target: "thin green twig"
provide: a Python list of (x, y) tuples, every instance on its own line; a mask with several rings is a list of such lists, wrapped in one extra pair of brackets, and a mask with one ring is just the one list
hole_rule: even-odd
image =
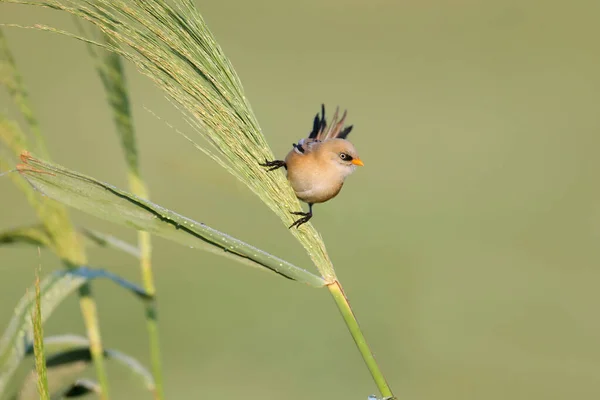
[(395, 399), (395, 398), (385, 378), (377, 363), (371, 350), (368, 345), (341, 285), (338, 280), (327, 286), (335, 301), (352, 336), (379, 390), (382, 396), (387, 399)]

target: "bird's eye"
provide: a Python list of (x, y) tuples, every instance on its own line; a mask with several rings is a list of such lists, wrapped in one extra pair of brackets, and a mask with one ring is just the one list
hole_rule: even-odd
[(346, 161), (351, 161), (352, 159), (352, 158), (349, 154), (345, 153), (340, 153), (339, 157), (343, 160)]

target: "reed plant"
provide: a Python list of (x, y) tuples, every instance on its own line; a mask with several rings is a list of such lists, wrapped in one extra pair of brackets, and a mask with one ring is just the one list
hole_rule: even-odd
[[(390, 399), (394, 396), (366, 341), (336, 273), (321, 236), (310, 222), (297, 229), (286, 229), (294, 221), (290, 211), (298, 210), (300, 205), (283, 173), (266, 173), (259, 163), (274, 157), (250, 105), (236, 72), (211, 33), (193, 2), (189, 0), (166, 1), (158, 0), (44, 0), (37, 2), (14, 0), (0, 0), (1, 2), (51, 8), (69, 13), (78, 20), (79, 32), (69, 32), (40, 24), (32, 28), (66, 35), (85, 42), (94, 58), (111, 106), (128, 165), (130, 188), (126, 191), (51, 162), (34, 148), (32, 152), (20, 152), (21, 163), (17, 167), (20, 177), (51, 199), (107, 220), (139, 230), (138, 243), (133, 252), (138, 254), (142, 271), (143, 289), (105, 272), (105, 276), (142, 297), (146, 303), (147, 324), (150, 337), (155, 398), (162, 398), (162, 384), (154, 297), (155, 293), (150, 264), (150, 234), (161, 236), (185, 245), (203, 249), (311, 286), (325, 288), (330, 292), (383, 398)], [(193, 146), (210, 157), (251, 190), (281, 219), (282, 229), (291, 233), (306, 250), (319, 274), (308, 271), (231, 236), (150, 202), (141, 177), (121, 59), (127, 60), (163, 90), (195, 132), (195, 136), (185, 136)], [(79, 263), (68, 271), (72, 277), (82, 277), (89, 280), (96, 276)], [(99, 381), (103, 382), (101, 366), (97, 366)], [(89, 239), (95, 238), (86, 229), (82, 234)], [(107, 396), (107, 384), (101, 384), (101, 389)]]

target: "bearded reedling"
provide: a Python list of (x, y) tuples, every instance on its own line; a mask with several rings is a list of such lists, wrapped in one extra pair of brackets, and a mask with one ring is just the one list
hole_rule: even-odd
[(336, 109), (331, 123), (328, 127), (325, 117), (325, 108), (322, 104), (321, 115), (316, 115), (314, 121), (313, 128), (308, 137), (293, 144), (293, 148), (287, 155), (284, 160), (265, 161), (261, 166), (267, 167), (269, 172), (284, 167), (287, 172), (287, 177), (297, 197), (309, 205), (309, 212), (292, 212), (292, 214), (302, 216), (288, 228), (297, 227), (309, 221), (313, 215), (312, 208), (315, 203), (323, 203), (335, 197), (340, 191), (344, 183), (345, 178), (354, 172), (357, 166), (363, 166), (354, 146), (346, 138), (354, 126), (343, 127), (346, 116), (346, 110), (338, 122), (338, 109)]

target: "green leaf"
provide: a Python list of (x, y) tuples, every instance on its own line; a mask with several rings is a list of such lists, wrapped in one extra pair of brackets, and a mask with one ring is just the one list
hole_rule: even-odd
[(317, 287), (322, 287), (325, 283), (323, 279), (311, 273), (228, 235), (136, 196), (105, 183), (55, 164), (43, 161), (24, 153), (21, 158), (26, 164), (19, 167), (21, 174), (37, 189), (46, 195), (67, 205), (104, 219), (139, 230), (143, 230), (191, 247), (198, 248), (236, 260), (248, 265), (255, 266), (270, 270), (290, 279), (295, 280)]
[(113, 248), (119, 250), (139, 259), (140, 257), (140, 252), (139, 248), (133, 245), (111, 235), (105, 234), (101, 232), (83, 227), (79, 228), (79, 230), (82, 234), (89, 242), (101, 247)]
[[(28, 226), (10, 229), (0, 233), (0, 245), (25, 244), (52, 248), (52, 241), (44, 225), (38, 224), (39, 225)], [(78, 231), (89, 244), (101, 247), (112, 248), (128, 254), (138, 259), (140, 258), (140, 250), (135, 246), (111, 235), (105, 234), (101, 232), (83, 227), (79, 227)]]
[[(77, 379), (87, 372), (91, 361), (89, 350), (87, 350), (88, 342), (86, 338), (75, 335), (60, 335), (60, 336), (45, 337), (44, 342), (48, 354), (47, 363), (47, 372), (50, 391), (52, 394), (52, 399), (62, 399)], [(31, 371), (24, 380), (18, 394), (18, 400), (37, 400), (36, 379), (35, 371)], [(30, 358), (32, 354), (32, 346), (28, 343), (24, 360)], [(83, 350), (78, 352), (74, 350), (82, 348)], [(84, 358), (81, 353), (84, 353)]]
[(39, 225), (30, 226), (11, 229), (0, 233), (0, 245), (24, 243), (37, 246), (48, 247), (52, 247), (51, 239), (47, 231), (43, 225), (39, 224)]
[(136, 359), (126, 354), (116, 350), (112, 349), (107, 349), (105, 352), (105, 356), (108, 360), (112, 360), (117, 363), (128, 369), (136, 375), (141, 381), (149, 391), (153, 392), (155, 389), (155, 383), (151, 373)]
[(83, 267), (84, 266), (64, 271), (67, 273), (81, 277), (88, 281), (98, 278), (108, 279), (109, 280), (123, 288), (128, 290), (142, 299), (147, 300), (153, 298), (143, 290), (144, 289), (137, 285), (128, 281), (109, 271), (102, 269)]
[[(48, 364), (49, 368), (52, 367), (78, 361), (91, 362), (91, 356), (89, 350), (89, 342), (87, 338), (75, 335), (60, 335), (46, 338), (45, 343), (50, 350), (59, 350), (52, 355), (52, 363), (49, 357)], [(155, 385), (152, 375), (138, 360), (126, 354), (114, 349), (105, 349), (104, 354), (107, 360), (111, 360), (131, 371), (149, 391), (154, 391)]]
[[(66, 270), (57, 271), (45, 278), (40, 284), (42, 311), (42, 322), (43, 324), (60, 303), (72, 293), (86, 283), (95, 278), (103, 278), (108, 279), (122, 287), (131, 291), (139, 297), (148, 298), (147, 294), (137, 286), (109, 272), (82, 267)], [(29, 317), (35, 305), (35, 297), (27, 293), (19, 302), (15, 310), (14, 315), (0, 339), (0, 395), (2, 394), (16, 369), (23, 359), (31, 342), (32, 332), (32, 326)]]
[[(84, 337), (76, 335), (59, 335), (45, 338), (44, 343), (50, 354), (47, 362), (49, 382), (53, 394), (52, 398), (76, 397), (97, 391), (98, 387), (94, 382), (76, 379), (81, 376), (91, 364), (91, 355), (89, 349), (89, 341)], [(138, 361), (132, 357), (116, 350), (107, 349), (104, 353), (105, 359), (116, 363), (124, 367), (132, 373), (148, 391), (153, 392), (155, 388), (155, 382), (150, 372)], [(20, 392), (19, 400), (35, 399), (35, 384), (33, 371), (26, 379)], [(27, 356), (31, 356), (32, 350), (30, 345), (27, 350)]]
[(52, 399), (58, 400), (64, 398), (77, 398), (93, 393), (98, 395), (101, 391), (100, 386), (96, 382), (86, 379), (82, 379), (77, 381), (70, 386), (65, 390), (54, 395)]

